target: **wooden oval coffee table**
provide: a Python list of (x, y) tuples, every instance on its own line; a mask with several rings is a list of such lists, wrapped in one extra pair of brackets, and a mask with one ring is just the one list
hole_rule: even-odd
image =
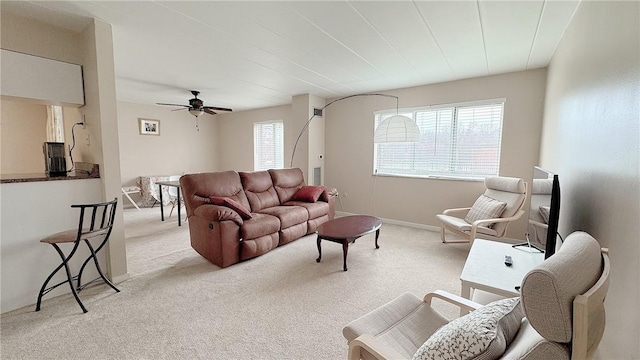
[(317, 228), (317, 246), (319, 255), (315, 262), (321, 262), (321, 239), (343, 244), (343, 270), (347, 272), (347, 267), (346, 263), (348, 251), (348, 246), (361, 236), (371, 233), (375, 230), (375, 248), (379, 249), (378, 240), (379, 234), (382, 223), (381, 219), (372, 216), (364, 215), (355, 215), (337, 218), (324, 223)]

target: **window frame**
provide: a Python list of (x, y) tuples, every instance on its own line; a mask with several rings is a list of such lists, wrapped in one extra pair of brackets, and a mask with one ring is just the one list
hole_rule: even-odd
[[(502, 156), (502, 138), (504, 130), (504, 117), (506, 98), (494, 98), (492, 99), (478, 100), (454, 103), (430, 105), (396, 109), (389, 109), (374, 111), (373, 121), (374, 133), (377, 126), (380, 122), (381, 117), (385, 115), (406, 114), (410, 113), (410, 117), (415, 121), (415, 112), (424, 111), (446, 109), (452, 109), (453, 115), (451, 122), (452, 129), (451, 134), (452, 144), (452, 148), (457, 145), (456, 136), (458, 129), (457, 125), (458, 121), (458, 108), (467, 107), (495, 105), (499, 104), (503, 107), (500, 116), (500, 135), (498, 141), (497, 168), (497, 172), (496, 177), (500, 172), (500, 163)], [(380, 144), (374, 143), (373, 150), (373, 163), (372, 174), (375, 176), (381, 176), (411, 178), (440, 179), (467, 181), (484, 181), (485, 177), (490, 175), (477, 175), (465, 176), (453, 173), (449, 175), (440, 173), (426, 174), (407, 174), (385, 173), (378, 171), (378, 155)], [(450, 147), (449, 152), (452, 157), (454, 153)], [(449, 165), (453, 165), (453, 160), (450, 160)], [(415, 160), (415, 154), (411, 157)]]
[[(280, 169), (284, 168), (284, 120), (267, 120), (265, 121), (261, 121), (253, 122), (253, 167), (254, 171), (261, 171), (269, 169)], [(281, 146), (279, 150), (280, 154), (278, 154), (278, 149), (275, 149), (275, 156), (281, 155), (279, 159), (275, 159), (275, 163), (274, 166), (263, 168), (262, 169), (262, 165), (259, 169), (256, 165), (259, 157), (257, 145), (258, 144), (257, 133), (257, 128), (266, 125), (271, 125), (275, 126), (279, 125), (282, 131), (280, 135), (281, 139), (280, 143), (275, 146)]]

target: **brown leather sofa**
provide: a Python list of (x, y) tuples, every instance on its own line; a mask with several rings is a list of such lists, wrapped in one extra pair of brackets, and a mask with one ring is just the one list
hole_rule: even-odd
[(186, 207), (192, 247), (201, 255), (216, 265), (224, 267), (261, 255), (277, 247), (314, 232), (320, 224), (334, 218), (336, 190), (325, 188), (315, 202), (295, 200), (303, 187), (309, 190), (305, 185), (302, 171), (296, 167), (289, 169), (274, 169), (266, 171), (245, 172), (227, 171), (183, 175), (180, 180), (182, 194)]

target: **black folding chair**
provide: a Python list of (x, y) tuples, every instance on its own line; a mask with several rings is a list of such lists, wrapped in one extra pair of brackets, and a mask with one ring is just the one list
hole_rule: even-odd
[[(113, 200), (108, 202), (93, 204), (72, 205), (71, 207), (80, 209), (79, 223), (78, 228), (65, 231), (44, 238), (39, 242), (50, 244), (54, 247), (62, 259), (62, 263), (53, 270), (53, 271), (47, 278), (42, 286), (37, 299), (36, 311), (40, 310), (42, 297), (62, 284), (69, 283), (72, 293), (85, 314), (87, 311), (78, 296), (79, 292), (89, 285), (101, 280), (105, 282), (113, 289), (117, 292), (120, 292), (111, 281), (106, 278), (101, 269), (96, 255), (107, 243), (113, 227), (117, 205), (117, 197)], [(91, 253), (84, 262), (76, 276), (72, 276), (68, 263), (74, 255), (82, 241), (87, 245)], [(100, 277), (83, 284), (81, 280), (84, 269), (92, 258)], [(67, 280), (61, 282), (48, 288), (47, 285), (52, 278), (63, 266), (66, 270)], [(58, 245), (62, 243), (74, 243), (74, 247), (66, 257)], [(89, 240), (102, 236), (102, 241), (95, 251)], [(77, 285), (73, 286), (76, 280)]]

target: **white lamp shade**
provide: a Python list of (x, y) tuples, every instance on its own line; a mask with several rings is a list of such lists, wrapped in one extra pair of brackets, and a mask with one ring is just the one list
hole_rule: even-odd
[(406, 142), (417, 142), (420, 138), (420, 132), (416, 123), (411, 119), (405, 116), (399, 115), (395, 115), (385, 119), (376, 129), (374, 136), (374, 143)]
[(196, 117), (197, 117), (201, 116), (204, 112), (203, 110), (195, 109), (191, 108), (190, 110), (189, 108), (189, 113)]

